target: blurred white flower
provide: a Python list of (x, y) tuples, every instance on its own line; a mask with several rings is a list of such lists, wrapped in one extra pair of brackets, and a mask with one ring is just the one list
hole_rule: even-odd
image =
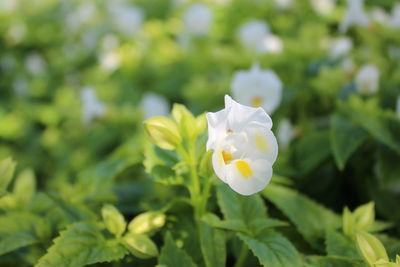
[(16, 0), (4, 0), (0, 1), (0, 14), (3, 13), (10, 13), (14, 11), (16, 9), (18, 5), (18, 1)]
[(328, 15), (332, 13), (336, 5), (336, 0), (311, 0), (311, 4), (314, 11), (318, 14), (324, 16)]
[(140, 109), (141, 108), (144, 114), (144, 118), (147, 119), (156, 116), (168, 116), (170, 109), (169, 103), (168, 102), (166, 98), (161, 95), (155, 93), (149, 92), (148, 92), (143, 95), (140, 105)]
[(341, 58), (349, 54), (349, 53), (353, 47), (353, 43), (351, 38), (347, 37), (341, 37), (334, 40), (334, 41), (331, 45), (329, 53), (329, 56), (334, 59)]
[(400, 28), (400, 2), (398, 2), (393, 6), (391, 16), (389, 21), (389, 25), (391, 28), (398, 29)]
[(238, 36), (243, 45), (247, 48), (256, 51), (257, 53), (261, 53), (265, 52), (265, 45), (264, 41), (266, 37), (270, 34), (270, 29), (267, 23), (263, 21), (259, 20), (252, 20), (247, 22), (240, 26), (238, 30)]
[(11, 43), (14, 44), (18, 44), (25, 40), (27, 33), (26, 25), (22, 22), (15, 22), (17, 23), (13, 23), (9, 28), (6, 34), (6, 35)]
[(100, 102), (97, 98), (94, 90), (90, 87), (86, 87), (82, 89), (81, 94), (81, 99), (83, 103), (83, 109), (82, 122), (86, 125), (90, 124), (94, 118), (102, 117), (106, 113), (106, 108), (104, 104)]
[(35, 52), (28, 55), (25, 60), (25, 67), (31, 76), (40, 76), (44, 74), (46, 70), (46, 63), (41, 55)]
[(380, 24), (387, 25), (390, 19), (389, 13), (388, 15), (383, 8), (376, 6), (375, 6), (371, 9), (370, 13), (370, 17), (371, 15), (372, 20), (377, 22)]
[(183, 17), (183, 21), (185, 29), (185, 33), (189, 35), (198, 36), (206, 35), (209, 31), (211, 27), (213, 16), (211, 9), (205, 4), (200, 3), (196, 3), (191, 5), (186, 11)]
[(272, 174), (272, 166), (277, 157), (278, 149), (276, 138), (271, 130), (272, 126), (272, 121), (262, 108), (254, 108), (242, 105), (234, 101), (227, 94), (225, 97), (225, 109), (214, 113), (211, 112), (207, 113), (208, 129), (209, 137), (207, 143), (207, 150), (213, 149), (212, 162), (215, 173), (221, 180), (229, 185), (236, 192), (243, 195), (250, 195), (259, 192), (269, 184)]
[(113, 72), (119, 68), (121, 63), (121, 59), (119, 54), (115, 51), (110, 51), (100, 55), (100, 66), (102, 70), (109, 73)]
[(12, 84), (13, 89), (15, 93), (18, 97), (25, 97), (28, 93), (28, 88), (29, 84), (27, 80), (23, 77), (19, 76), (15, 78)]
[(112, 16), (112, 18), (119, 32), (127, 36), (132, 36), (136, 34), (141, 28), (144, 20), (144, 13), (142, 9), (138, 7), (117, 2), (111, 1), (108, 6)]
[(102, 38), (101, 42), (101, 46), (102, 50), (106, 51), (110, 51), (115, 49), (118, 48), (119, 44), (119, 39), (113, 34), (108, 34)]
[(284, 150), (287, 149), (290, 143), (295, 136), (295, 131), (293, 126), (291, 123), (288, 119), (283, 119), (280, 123), (277, 132), (277, 137), (279, 144)]
[(346, 12), (341, 24), (340, 23), (339, 30), (342, 32), (346, 32), (350, 26), (354, 26), (352, 25), (363, 27), (367, 27), (369, 24), (369, 19), (367, 15), (364, 10), (364, 0), (347, 0), (348, 5), (347, 8)]
[(356, 75), (355, 80), (356, 87), (359, 93), (365, 95), (376, 93), (379, 87), (379, 71), (376, 66), (375, 66), (371, 64), (366, 64), (368, 65), (365, 65), (360, 69)]
[(279, 105), (281, 101), (282, 91), (282, 83), (277, 75), (273, 71), (267, 70), (261, 70), (258, 64), (253, 64), (252, 68), (248, 71), (237, 71), (234, 76), (231, 86), (232, 92), (234, 99), (248, 106), (261, 107), (269, 114), (273, 113)]
[(397, 99), (396, 112), (399, 117), (400, 117), (400, 95)]
[(263, 41), (264, 47), (266, 53), (281, 53), (283, 50), (283, 46), (282, 41), (278, 36), (271, 34), (270, 34), (266, 36)]
[(96, 14), (97, 10), (96, 4), (90, 1), (81, 1), (83, 2), (79, 4), (76, 9), (66, 15), (66, 29), (68, 33), (75, 33), (83, 26), (93, 20)]
[(341, 64), (343, 70), (346, 74), (350, 74), (354, 72), (355, 66), (353, 59), (349, 57), (348, 57), (344, 59)]
[(293, 5), (293, 0), (275, 0), (275, 4), (278, 8), (283, 10), (290, 9)]

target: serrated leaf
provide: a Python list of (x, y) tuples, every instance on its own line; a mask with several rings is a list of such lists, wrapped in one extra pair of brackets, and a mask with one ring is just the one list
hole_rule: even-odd
[(278, 267), (297, 266), (301, 266), (301, 261), (298, 253), (294, 246), (288, 241), (285, 237), (278, 233), (270, 230), (264, 230), (255, 237), (251, 237), (245, 234), (241, 233), (237, 234), (240, 239), (245, 242), (250, 249), (253, 253), (258, 259), (261, 265), (271, 267)]
[(183, 250), (177, 247), (172, 238), (171, 234), (168, 232), (165, 239), (165, 243), (161, 251), (160, 255), (158, 259), (158, 263), (164, 266), (169, 267), (183, 266), (188, 267), (195, 267), (197, 266), (193, 261), (189, 255)]
[(304, 261), (303, 267), (308, 267), (365, 267), (365, 263), (361, 260), (350, 259), (348, 258), (343, 257), (327, 256), (308, 256)]
[(333, 212), (309, 198), (292, 189), (278, 185), (270, 184), (261, 194), (278, 207), (296, 226), (298, 230), (310, 244), (317, 248), (322, 248), (326, 230), (332, 228), (339, 228), (341, 225), (341, 218)]
[(49, 235), (50, 228), (47, 224), (41, 217), (25, 212), (16, 212), (14, 213), (9, 213), (0, 217), (0, 255), (10, 252), (23, 247), (37, 243), (46, 239)]
[(339, 115), (333, 115), (331, 118), (330, 142), (332, 151), (337, 165), (342, 171), (348, 159), (357, 149), (364, 141), (368, 136), (366, 132), (362, 128), (358, 127), (348, 120)]
[(331, 256), (340, 256), (357, 259), (360, 258), (357, 249), (353, 240), (339, 232), (333, 229), (328, 229), (326, 235), (326, 250), (328, 255)]
[(57, 266), (62, 267), (78, 267), (96, 263), (116, 261), (122, 259), (128, 252), (116, 239), (106, 239), (102, 234), (101, 229), (97, 224), (91, 223), (78, 223), (67, 226), (67, 229), (61, 232), (59, 237), (54, 239), (54, 243), (48, 250), (47, 254), (40, 258), (36, 266), (37, 267)]
[(205, 263), (207, 267), (217, 267), (222, 266), (220, 267), (226, 266), (226, 252), (225, 239), (224, 232), (218, 229), (213, 228), (205, 222), (201, 222), (199, 227), (200, 241), (201, 249)]
[(6, 158), (0, 162), (0, 196), (4, 195), (10, 182), (11, 182), (14, 172), (16, 164), (11, 158)]
[(219, 185), (217, 193), (218, 203), (224, 216), (226, 220), (241, 221), (243, 225), (243, 228), (250, 232), (256, 233), (259, 229), (260, 224), (258, 220), (263, 219), (267, 219), (267, 212), (263, 201), (259, 195), (245, 196), (240, 195), (231, 190), (227, 185)]

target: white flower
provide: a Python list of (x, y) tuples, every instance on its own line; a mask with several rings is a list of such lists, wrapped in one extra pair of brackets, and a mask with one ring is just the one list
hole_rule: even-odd
[(376, 6), (371, 9), (370, 13), (372, 20), (373, 20), (381, 24), (386, 25), (387, 25), (390, 19), (390, 17), (385, 11), (385, 10), (380, 7)]
[(40, 54), (36, 53), (32, 53), (28, 55), (25, 60), (25, 67), (29, 73), (33, 76), (39, 76), (44, 74), (46, 69), (46, 64), (44, 60)]
[(275, 5), (280, 9), (285, 10), (291, 8), (293, 5), (293, 0), (275, 0)]
[(213, 14), (209, 7), (206, 5), (201, 3), (197, 3), (190, 6), (187, 10), (183, 17), (183, 21), (185, 28), (186, 33), (190, 35), (199, 36), (206, 35), (209, 31), (211, 27)]
[(359, 26), (362, 27), (367, 27), (369, 24), (369, 19), (363, 8), (364, 0), (347, 0), (348, 4), (347, 10), (343, 20), (339, 28), (341, 32), (346, 32), (349, 27), (353, 25)]
[(111, 52), (107, 52), (100, 55), (100, 66), (105, 72), (109, 72), (110, 73), (116, 70), (120, 67), (121, 61), (120, 55), (115, 51), (109, 51)]
[(314, 11), (318, 14), (324, 16), (329, 15), (334, 9), (336, 5), (336, 1), (334, 0), (311, 0), (311, 4)]
[(170, 107), (168, 102), (166, 98), (158, 94), (152, 93), (153, 92), (148, 92), (143, 95), (140, 105), (140, 106), (144, 114), (145, 119), (147, 119), (156, 116), (167, 116), (169, 113)]
[(390, 27), (395, 29), (399, 29), (400, 27), (400, 3), (398, 2), (397, 2), (392, 9), (391, 18), (390, 16), (389, 25)]
[(396, 112), (399, 117), (400, 117), (400, 95), (397, 99)]
[(329, 53), (329, 56), (334, 59), (341, 58), (345, 56), (350, 52), (353, 47), (353, 43), (351, 38), (347, 37), (341, 37), (337, 39), (331, 44), (331, 45)]
[(238, 36), (243, 45), (247, 48), (256, 51), (257, 53), (261, 53), (265, 52), (265, 46), (264, 41), (266, 36), (270, 34), (270, 29), (267, 23), (263, 21), (259, 20), (252, 20), (245, 23), (238, 29)]
[(88, 87), (86, 87), (82, 89), (81, 94), (81, 99), (83, 103), (83, 113), (82, 120), (85, 125), (90, 124), (92, 120), (98, 117), (102, 117), (105, 113), (106, 112), (106, 108), (103, 103), (100, 102), (97, 98), (95, 92), (92, 88)]
[(139, 31), (142, 26), (144, 18), (144, 14), (143, 10), (135, 6), (119, 3), (110, 2), (109, 5), (109, 9), (111, 13), (114, 22), (118, 30), (123, 34), (127, 36), (131, 36), (135, 34)]
[(267, 70), (261, 70), (258, 64), (254, 64), (249, 71), (239, 71), (235, 73), (231, 86), (232, 92), (234, 99), (246, 105), (256, 107), (261, 107), (269, 114), (273, 113), (279, 105), (281, 101), (282, 89), (282, 83), (277, 75), (273, 71)]
[(350, 74), (353, 73), (354, 69), (355, 69), (355, 65), (353, 59), (349, 57), (348, 57), (344, 59), (341, 64), (343, 70), (346, 74)]
[(277, 157), (278, 149), (276, 138), (271, 130), (272, 126), (272, 121), (262, 108), (254, 108), (242, 105), (234, 101), (227, 94), (225, 97), (225, 109), (214, 113), (207, 113), (208, 129), (209, 137), (207, 143), (207, 150), (213, 149), (212, 162), (215, 173), (221, 180), (229, 185), (236, 192), (243, 195), (250, 195), (259, 192), (269, 184), (272, 174), (272, 166)]
[(379, 71), (376, 66), (375, 66), (371, 64), (366, 64), (368, 65), (365, 65), (360, 69), (356, 75), (355, 80), (356, 87), (358, 91), (362, 94), (367, 95), (375, 93), (378, 89), (379, 85)]
[(263, 41), (264, 45), (265, 52), (270, 53), (281, 53), (283, 49), (283, 46), (282, 41), (278, 36), (271, 34), (270, 34), (266, 36)]
[(280, 145), (283, 149), (286, 149), (287, 148), (294, 137), (295, 136), (295, 132), (294, 128), (291, 123), (288, 119), (283, 119), (280, 123), (278, 128), (277, 135), (278, 141)]

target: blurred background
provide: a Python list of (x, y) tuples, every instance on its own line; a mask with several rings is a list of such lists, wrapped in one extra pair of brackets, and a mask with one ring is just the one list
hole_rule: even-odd
[[(100, 173), (99, 163), (110, 157), (129, 159), (129, 170), (125, 170), (114, 189), (122, 200), (136, 194), (128, 187), (146, 177), (142, 164), (144, 151), (142, 121), (152, 115), (167, 115), (173, 102), (184, 103), (195, 115), (223, 108), (223, 96), (230, 93), (237, 71), (249, 71), (255, 63), (260, 69), (273, 71), (282, 83), (278, 104), (270, 113), (274, 122), (274, 132), (280, 141), (280, 154), (274, 168), (274, 173), (292, 179), (298, 189), (337, 211), (345, 205), (353, 207), (370, 200), (376, 201), (378, 216), (400, 222), (398, 207), (400, 199), (400, 101), (400, 2), (387, 0), (364, 1), (316, 0), (219, 0), (200, 1), (178, 0), (87, 0), (83, 1), (73, 0), (0, 0), (0, 159), (10, 156), (17, 160), (19, 169), (33, 168), (38, 178), (39, 188), (53, 189), (63, 187), (64, 194), (76, 197), (76, 189), (68, 191), (67, 184), (76, 182), (83, 175), (97, 175), (92, 166)], [(86, 194), (82, 185), (82, 195)]]

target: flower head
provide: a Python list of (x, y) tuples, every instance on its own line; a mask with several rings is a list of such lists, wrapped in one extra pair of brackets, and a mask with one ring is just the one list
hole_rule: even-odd
[(334, 59), (341, 58), (345, 56), (350, 52), (353, 47), (353, 43), (351, 38), (347, 37), (340, 37), (333, 42), (330, 48), (329, 55), (330, 57)]
[(270, 115), (279, 105), (281, 101), (282, 87), (282, 83), (277, 75), (273, 71), (267, 70), (261, 70), (258, 64), (254, 64), (249, 71), (237, 71), (234, 77), (231, 86), (234, 99), (246, 105), (256, 107), (262, 107)]
[(137, 33), (141, 27), (143, 23), (144, 19), (144, 13), (142, 9), (135, 6), (111, 1), (109, 4), (109, 8), (113, 20), (115, 25), (119, 31), (123, 34), (127, 36), (131, 36)]
[(277, 136), (279, 144), (283, 149), (287, 149), (288, 148), (290, 143), (295, 136), (295, 130), (289, 119), (283, 119), (280, 123), (278, 129)]
[(214, 113), (207, 113), (208, 129), (209, 137), (207, 143), (207, 150), (213, 149), (212, 162), (215, 173), (221, 180), (229, 185), (236, 192), (243, 195), (250, 195), (258, 192), (268, 185), (272, 175), (272, 166), (277, 157), (278, 147), (276, 139), (271, 130), (272, 126), (272, 120), (262, 108), (255, 108), (239, 104), (226, 95), (225, 98), (225, 109)]
[(320, 15), (323, 16), (329, 15), (334, 10), (335, 6), (335, 0), (311, 0), (311, 4), (314, 11)]
[(379, 71), (376, 66), (375, 66), (371, 64), (366, 64), (368, 65), (365, 65), (360, 69), (356, 75), (355, 80), (357, 90), (362, 94), (367, 95), (375, 93), (378, 89), (379, 83)]
[(263, 21), (259, 20), (252, 20), (247, 22), (240, 27), (238, 31), (238, 36), (243, 45), (247, 48), (256, 51), (257, 53), (261, 53), (265, 52), (265, 44), (264, 46), (265, 37), (270, 34), (270, 29), (267, 23)]
[(88, 124), (95, 118), (100, 117), (104, 115), (106, 111), (106, 108), (103, 103), (100, 102), (97, 98), (95, 92), (92, 88), (88, 87), (85, 87), (81, 92), (81, 97), (83, 104), (83, 115), (82, 119), (84, 124)]
[(391, 28), (398, 29), (400, 28), (400, 3), (397, 2), (393, 7), (392, 10), (391, 16), (389, 21), (389, 25)]
[(184, 15), (183, 20), (185, 27), (186, 33), (190, 35), (199, 36), (204, 35), (208, 33), (210, 29), (212, 21), (212, 13), (209, 7), (204, 4), (198, 3), (190, 6)]
[(340, 26), (340, 31), (342, 32), (346, 32), (349, 27), (353, 25), (359, 26), (362, 27), (367, 27), (369, 24), (369, 20), (368, 16), (364, 11), (363, 7), (364, 3), (364, 0), (347, 0), (348, 4), (348, 6), (343, 20)]

